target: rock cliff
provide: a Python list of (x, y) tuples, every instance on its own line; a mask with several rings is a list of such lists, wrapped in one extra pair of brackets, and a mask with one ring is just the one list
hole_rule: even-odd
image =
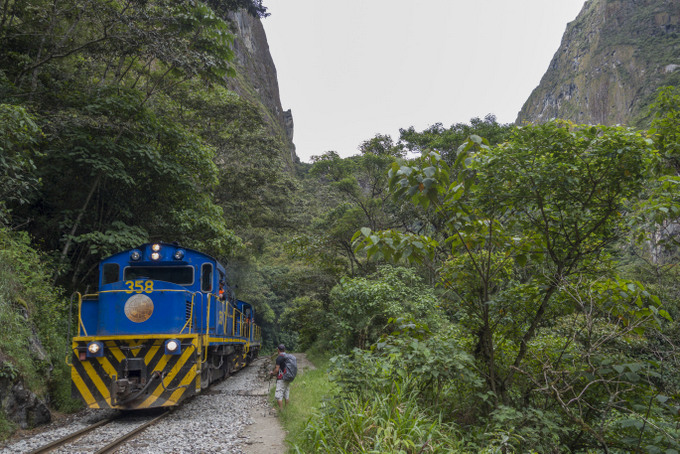
[(229, 15), (236, 38), (234, 44), (236, 59), (235, 63), (237, 72), (237, 77), (227, 79), (228, 87), (242, 97), (260, 106), (261, 111), (274, 134), (287, 144), (292, 162), (300, 161), (295, 152), (295, 147), (293, 143), (293, 119), (291, 110), (284, 111), (281, 104), (276, 69), (270, 53), (265, 31), (260, 19), (241, 11)]
[(648, 105), (654, 100), (657, 88), (668, 85), (680, 85), (680, 0), (588, 0), (577, 18), (568, 25), (561, 43), (538, 87), (532, 93), (518, 114), (517, 123), (547, 121), (553, 118), (561, 118), (583, 123), (645, 125)]

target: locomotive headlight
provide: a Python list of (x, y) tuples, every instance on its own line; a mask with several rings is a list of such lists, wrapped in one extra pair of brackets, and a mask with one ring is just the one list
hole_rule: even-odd
[(102, 357), (103, 355), (103, 343), (101, 342), (90, 342), (87, 347), (87, 357)]
[(151, 255), (151, 259), (154, 260), (159, 260), (160, 258), (160, 253), (158, 252), (153, 252)]
[(174, 256), (173, 256), (175, 260), (181, 260), (184, 256), (185, 253), (184, 252), (182, 249), (178, 249), (174, 254)]
[(130, 254), (130, 258), (132, 261), (136, 261), (140, 260), (141, 256), (141, 255), (140, 251), (136, 250), (133, 250)]
[(177, 339), (170, 339), (165, 342), (165, 354), (176, 355), (180, 354), (181, 352), (181, 344), (179, 340)]
[(161, 249), (161, 245), (157, 243), (152, 245), (152, 251), (157, 252), (159, 252)]
[(149, 319), (153, 313), (154, 309), (153, 301), (147, 295), (141, 294), (135, 294), (127, 300), (124, 306), (124, 312), (128, 319), (136, 323), (142, 323)]

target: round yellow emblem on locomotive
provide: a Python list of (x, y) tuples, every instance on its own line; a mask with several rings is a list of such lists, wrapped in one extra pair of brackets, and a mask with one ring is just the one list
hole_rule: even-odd
[(150, 318), (153, 312), (154, 306), (152, 300), (148, 296), (141, 294), (137, 294), (130, 297), (126, 302), (124, 308), (125, 315), (132, 321), (138, 323), (144, 322)]

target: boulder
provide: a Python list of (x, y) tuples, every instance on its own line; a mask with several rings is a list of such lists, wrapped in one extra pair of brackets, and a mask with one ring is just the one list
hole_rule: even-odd
[(15, 423), (22, 429), (27, 429), (51, 422), (51, 414), (45, 402), (32, 392), (25, 388), (19, 376), (13, 372), (14, 368), (7, 363), (0, 361), (0, 411), (6, 415), (7, 419)]

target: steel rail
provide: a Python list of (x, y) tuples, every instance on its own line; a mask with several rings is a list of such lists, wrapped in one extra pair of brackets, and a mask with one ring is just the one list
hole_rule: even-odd
[(111, 452), (122, 444), (150, 426), (156, 423), (163, 418), (172, 412), (172, 410), (168, 410), (151, 420), (139, 426), (133, 430), (122, 436), (116, 439), (104, 447), (99, 450), (94, 453), (96, 454), (103, 454)]
[(46, 445), (45, 445), (30, 452), (29, 454), (40, 454), (48, 452), (58, 447), (68, 444), (73, 441), (90, 432), (119, 418), (119, 416), (108, 418), (100, 421), (75, 432), (67, 435)]

